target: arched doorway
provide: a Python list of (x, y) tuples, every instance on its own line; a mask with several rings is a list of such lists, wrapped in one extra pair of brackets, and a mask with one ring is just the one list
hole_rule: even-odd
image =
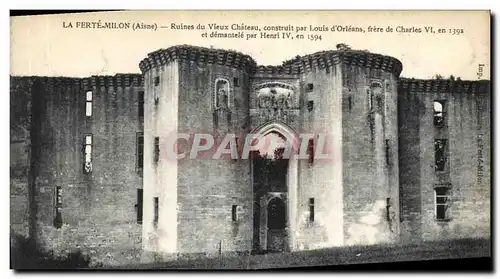
[(253, 248), (254, 252), (283, 252), (292, 250), (293, 245), (292, 234), (295, 227), (296, 197), (297, 166), (294, 155), (298, 148), (297, 143), (297, 137), (293, 131), (285, 125), (272, 123), (259, 130), (254, 134), (260, 134), (260, 140), (266, 140), (265, 146), (251, 155), (252, 179), (254, 198)]

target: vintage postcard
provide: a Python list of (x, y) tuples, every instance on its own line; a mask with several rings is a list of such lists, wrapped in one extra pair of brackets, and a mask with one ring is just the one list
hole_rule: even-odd
[(117, 11), (10, 17), (11, 38), (10, 93), (10, 223), (11, 269), (270, 269), (315, 266), (327, 266), (466, 258), (491, 259), (491, 98), (490, 11)]

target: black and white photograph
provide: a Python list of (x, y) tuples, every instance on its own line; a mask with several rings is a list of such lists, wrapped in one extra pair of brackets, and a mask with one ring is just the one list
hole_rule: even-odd
[(10, 269), (17, 270), (267, 270), (337, 267), (355, 270), (356, 266), (389, 265), (397, 268), (399, 263), (451, 260), (446, 269), (463, 269), (467, 259), (477, 266), (487, 266), (492, 256), (492, 109), (490, 11), (141, 11), (137, 10), (27, 15), (10, 16)]

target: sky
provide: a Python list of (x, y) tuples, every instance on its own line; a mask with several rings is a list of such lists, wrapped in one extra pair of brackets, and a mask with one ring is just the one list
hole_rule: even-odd
[[(489, 79), (490, 51), (490, 21), (489, 12), (481, 11), (327, 11), (182, 11), (126, 11), (122, 12), (100, 12), (75, 14), (11, 17), (11, 75), (63, 76), (82, 77), (93, 75), (113, 75), (117, 73), (140, 73), (139, 63), (150, 52), (175, 45), (186, 44), (235, 50), (251, 55), (259, 65), (277, 65), (298, 55), (306, 55), (318, 51), (335, 49), (336, 44), (345, 43), (354, 48), (391, 56), (400, 60), (403, 64), (402, 77), (431, 78), (437, 74), (446, 77), (451, 75), (465, 79), (478, 80), (479, 64), (484, 64), (482, 79)], [(216, 24), (221, 25), (240, 24), (264, 26), (289, 25), (296, 27), (325, 26), (330, 29), (333, 25), (359, 27), (377, 26), (384, 30), (388, 27), (421, 28), (423, 33), (383, 33), (330, 32), (303, 32), (306, 38), (302, 40), (274, 39), (236, 39), (202, 38), (200, 34), (209, 30), (175, 30), (159, 28), (153, 30), (76, 28), (77, 23), (98, 22), (104, 23), (141, 23), (159, 26), (169, 26), (173, 23), (180, 25)], [(423, 31), (426, 26), (448, 30), (457, 28), (459, 34), (430, 34)], [(307, 40), (308, 35), (321, 35), (321, 40)], [(71, 24), (74, 28), (66, 28)]]

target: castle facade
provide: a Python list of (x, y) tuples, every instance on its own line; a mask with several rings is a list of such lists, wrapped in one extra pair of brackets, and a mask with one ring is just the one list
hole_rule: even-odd
[[(453, 79), (413, 79), (400, 77), (403, 65), (394, 57), (343, 48), (294, 58), (278, 66), (260, 66), (250, 56), (234, 51), (181, 45), (152, 52), (138, 64), (142, 73), (82, 78), (54, 77), (11, 77), (11, 232), (32, 237), (47, 249), (61, 253), (81, 248), (99, 261), (111, 264), (122, 264), (149, 260), (148, 253), (164, 257), (180, 254), (258, 252), (283, 252), (355, 245), (417, 243), (432, 240), (490, 237), (490, 162), (490, 82)], [(279, 157), (279, 152), (264, 156), (258, 152), (250, 152), (247, 160), (242, 155), (248, 134), (274, 135), (286, 142), (306, 147), (306, 156)], [(222, 159), (202, 158), (171, 160), (169, 151), (188, 154), (194, 144), (202, 145), (209, 141), (198, 134), (211, 135), (217, 144), (227, 134), (234, 135), (238, 157)], [(172, 142), (171, 137), (181, 133), (194, 136)], [(320, 158), (322, 146), (327, 146), (329, 158)]]

